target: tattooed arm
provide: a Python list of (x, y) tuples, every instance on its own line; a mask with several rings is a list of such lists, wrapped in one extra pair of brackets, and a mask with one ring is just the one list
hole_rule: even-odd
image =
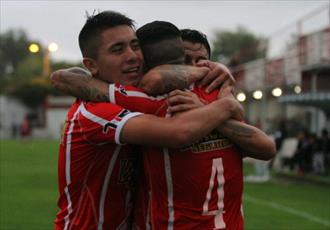
[(76, 67), (71, 67), (73, 68), (59, 70), (54, 72), (51, 76), (51, 82), (54, 87), (58, 90), (62, 92), (84, 100), (89, 101), (102, 102), (109, 101), (108, 96), (108, 84), (96, 78), (92, 77), (90, 73), (82, 68)]
[[(234, 119), (229, 120), (217, 129), (217, 130), (232, 141), (243, 150), (246, 156), (257, 159), (264, 160), (268, 160), (274, 157), (276, 153), (276, 149), (274, 141), (264, 133), (264, 132), (257, 128), (239, 121), (239, 120), (243, 120), (243, 117), (234, 117)], [(224, 97), (228, 97), (234, 99), (232, 92), (233, 89), (232, 86), (228, 86), (221, 89), (218, 94), (218, 100)]]
[[(233, 117), (237, 120), (232, 119), (225, 121), (221, 126), (217, 128), (219, 132), (228, 138), (239, 147), (243, 150), (246, 155), (245, 156), (263, 160), (268, 160), (274, 157), (276, 153), (275, 145), (274, 141), (270, 138), (262, 131), (250, 125), (237, 121), (243, 119), (243, 110), (239, 113), (235, 113), (237, 115)], [(176, 113), (192, 109), (203, 106), (203, 103), (201, 103), (196, 95), (191, 92), (176, 90), (170, 93), (167, 101), (169, 106), (168, 109), (171, 113)], [(222, 89), (219, 93), (219, 98), (231, 98), (232, 100), (236, 100), (232, 94), (232, 86), (227, 86)]]
[(193, 82), (200, 80), (208, 74), (210, 68), (204, 67), (198, 67), (182, 65), (162, 65), (154, 68), (149, 71), (145, 74), (138, 87), (144, 89), (147, 94), (155, 96), (156, 95), (164, 94), (176, 89), (185, 89), (189, 87)]
[[(179, 89), (188, 88), (190, 84), (204, 77), (209, 71), (207, 67), (197, 67), (178, 65), (161, 65), (163, 66), (156, 67), (145, 74), (138, 87), (143, 89), (148, 95), (158, 95), (168, 93), (173, 90), (179, 88)], [(88, 101), (102, 102), (109, 101), (108, 92), (108, 83), (102, 81), (91, 76), (90, 73), (83, 69), (78, 67), (74, 67), (72, 68), (59, 70), (54, 72), (51, 76), (51, 82), (54, 87), (60, 91), (78, 98), (81, 98)]]
[(269, 160), (273, 158), (276, 153), (276, 149), (274, 141), (269, 137), (262, 131), (257, 128), (247, 124), (231, 119), (230, 119), (218, 128), (218, 131), (231, 140), (245, 152), (245, 156), (257, 159), (264, 160)]
[(188, 88), (190, 84), (194, 82), (199, 81), (201, 86), (206, 86), (206, 92), (209, 93), (216, 89), (220, 87), (234, 86), (235, 80), (229, 70), (225, 65), (207, 60), (204, 60), (197, 64), (198, 68), (192, 66), (178, 65), (165, 65), (159, 66), (149, 71), (145, 76), (139, 85), (149, 94), (154, 95), (167, 93), (175, 89), (181, 89)]

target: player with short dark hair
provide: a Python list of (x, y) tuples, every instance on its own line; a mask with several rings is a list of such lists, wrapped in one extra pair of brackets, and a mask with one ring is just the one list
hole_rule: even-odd
[(85, 24), (81, 30), (78, 37), (79, 45), (83, 57), (97, 58), (98, 47), (100, 42), (102, 32), (107, 29), (119, 25), (126, 25), (134, 29), (134, 21), (128, 17), (124, 17), (121, 13), (109, 11), (105, 11), (91, 17), (88, 17)]
[(186, 41), (189, 42), (202, 45), (206, 50), (208, 55), (208, 59), (212, 58), (211, 57), (211, 49), (206, 35), (201, 32), (197, 30), (189, 29), (181, 29), (181, 37), (184, 42)]
[[(215, 130), (211, 133), (192, 145), (181, 149), (172, 149), (144, 148), (143, 153), (145, 173), (147, 178), (150, 197), (150, 205), (144, 205), (150, 208), (150, 218), (142, 218), (144, 209), (138, 206), (136, 209), (137, 215), (135, 222), (141, 229), (145, 229), (148, 223), (143, 223), (143, 220), (151, 220), (151, 229), (243, 229), (243, 220), (241, 210), (243, 185), (242, 162), (242, 153), (231, 141)], [(176, 105), (179, 101), (173, 102), (173, 97), (168, 98), (168, 103), (165, 99), (150, 97), (141, 90), (130, 86), (115, 84), (109, 86), (110, 101), (135, 111), (156, 114), (160, 116), (170, 116), (167, 103)], [(158, 42), (151, 41), (153, 48), (148, 51), (149, 55), (156, 56), (159, 51), (163, 56), (158, 60), (152, 60), (156, 63), (162, 64), (176, 60), (181, 60), (182, 65), (184, 53), (179, 56), (173, 56), (173, 51), (168, 47), (177, 48), (169, 45), (175, 42), (183, 45), (178, 33), (178, 29), (172, 31), (166, 30), (168, 22), (155, 21), (141, 28), (142, 33), (138, 30), (137, 35), (146, 33), (150, 37), (156, 31)], [(239, 124), (232, 120), (231, 126), (233, 133), (239, 127), (250, 130), (254, 135), (256, 142), (250, 144), (266, 155), (263, 151), (273, 154), (272, 141), (265, 134), (246, 124)], [(217, 92), (207, 94), (198, 87), (191, 86), (192, 91), (205, 102), (209, 103), (217, 99)], [(143, 40), (144, 36), (138, 36), (143, 45), (142, 50), (145, 55), (144, 48), (148, 46), (148, 41)], [(164, 32), (157, 33), (165, 26)], [(218, 128), (228, 133), (222, 126)], [(185, 92), (181, 92), (179, 96), (184, 96)], [(148, 197), (142, 193), (141, 197)], [(238, 139), (232, 136), (233, 140)]]
[(188, 29), (183, 29), (182, 31), (181, 29), (185, 53), (185, 62), (187, 65), (191, 65), (196, 66), (199, 61), (204, 60), (209, 60), (210, 58), (211, 50), (206, 35), (196, 30)]
[[(171, 23), (163, 21), (154, 21), (143, 26), (136, 31), (136, 34), (139, 40), (141, 48), (143, 51), (145, 63), (145, 72), (157, 66), (165, 64), (183, 64), (183, 60), (184, 50), (182, 45), (181, 34), (180, 30), (175, 26)], [(161, 46), (162, 48), (161, 52), (157, 52), (154, 48)]]

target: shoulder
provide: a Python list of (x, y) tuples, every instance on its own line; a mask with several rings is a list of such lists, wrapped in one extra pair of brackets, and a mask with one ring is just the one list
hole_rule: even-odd
[(97, 121), (106, 120), (111, 120), (117, 117), (119, 117), (117, 118), (123, 117), (129, 113), (131, 113), (129, 111), (120, 106), (111, 103), (105, 102), (81, 102), (78, 109), (81, 115), (80, 120), (85, 119), (94, 121), (98, 123)]

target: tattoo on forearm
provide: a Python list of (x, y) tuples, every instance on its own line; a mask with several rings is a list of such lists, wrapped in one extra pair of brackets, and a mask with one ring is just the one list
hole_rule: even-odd
[(109, 101), (108, 96), (103, 94), (99, 89), (92, 87), (78, 87), (81, 88), (77, 90), (80, 90), (76, 93), (80, 93), (81, 91), (81, 94), (79, 98), (81, 98), (88, 101), (99, 102), (104, 102)]
[(224, 124), (224, 125), (226, 129), (230, 130), (231, 135), (235, 135), (236, 137), (243, 138), (253, 138), (256, 132), (252, 128), (231, 123), (228, 122)]
[(189, 87), (188, 79), (189, 73), (186, 69), (179, 66), (174, 65), (170, 65), (168, 69), (160, 72), (161, 79), (162, 83), (159, 87), (163, 87), (161, 91), (165, 92), (169, 92), (175, 89), (183, 89)]
[(106, 95), (102, 92), (96, 87), (94, 85), (90, 84), (90, 78), (79, 78), (79, 81), (74, 82), (73, 83), (71, 78), (71, 81), (64, 78), (63, 78), (61, 82), (55, 87), (59, 90), (68, 94), (84, 100), (98, 102), (102, 102), (109, 101), (108, 95)]

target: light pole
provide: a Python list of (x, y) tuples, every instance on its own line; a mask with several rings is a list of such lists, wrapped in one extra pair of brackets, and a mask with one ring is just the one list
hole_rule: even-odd
[[(58, 45), (55, 43), (53, 42), (48, 45), (47, 49), (43, 49), (43, 70), (42, 72), (43, 76), (48, 76), (50, 73), (50, 53), (58, 50)], [(41, 50), (38, 44), (34, 43), (31, 44), (30, 44), (28, 48), (31, 53), (37, 53)]]

